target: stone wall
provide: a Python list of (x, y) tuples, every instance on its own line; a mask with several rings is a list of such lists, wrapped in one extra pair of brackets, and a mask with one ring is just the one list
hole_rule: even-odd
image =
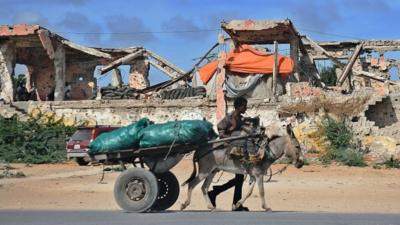
[[(28, 113), (33, 113), (39, 109), (41, 112), (51, 111), (55, 112), (58, 117), (62, 116), (67, 117), (77, 122), (82, 121), (87, 121), (92, 125), (126, 125), (141, 118), (146, 117), (156, 122), (164, 122), (173, 120), (190, 119), (206, 119), (214, 124), (216, 123), (215, 113), (216, 107), (215, 102), (203, 99), (167, 100), (161, 100), (156, 99), (152, 100), (103, 100), (97, 101), (93, 100), (75, 101), (33, 102), (25, 103), (30, 105), (26, 106)], [(267, 125), (278, 120), (278, 114), (275, 103), (265, 103), (261, 101), (250, 101), (248, 105), (248, 111), (245, 116), (259, 116), (262, 123)], [(233, 110), (232, 104), (227, 111)]]

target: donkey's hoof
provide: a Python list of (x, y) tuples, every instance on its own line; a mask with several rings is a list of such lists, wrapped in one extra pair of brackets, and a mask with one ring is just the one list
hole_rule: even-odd
[(187, 206), (185, 204), (181, 204), (180, 210), (183, 211)]
[(243, 204), (239, 202), (237, 203), (236, 204), (232, 206), (232, 211), (248, 211), (250, 210), (246, 207), (242, 205)]
[(267, 212), (272, 212), (272, 209), (268, 207), (266, 207), (265, 210)]
[(207, 208), (212, 211), (213, 210), (217, 208), (212, 205), (208, 205)]
[(210, 212), (218, 212), (222, 210), (216, 208), (215, 206), (213, 209), (210, 209)]

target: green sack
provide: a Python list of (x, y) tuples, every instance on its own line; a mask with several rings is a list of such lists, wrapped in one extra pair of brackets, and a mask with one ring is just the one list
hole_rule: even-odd
[(197, 144), (208, 140), (216, 137), (216, 133), (214, 131), (210, 122), (201, 120), (184, 120), (182, 121), (173, 121), (161, 124), (154, 124), (142, 129), (140, 137), (140, 147), (143, 148), (166, 145), (171, 145), (172, 143), (179, 144)]
[(140, 130), (146, 127), (151, 124), (150, 120), (146, 118), (142, 118), (137, 122), (110, 132), (104, 133), (98, 136), (94, 141), (90, 143), (89, 148), (90, 148), (89, 153), (93, 154), (94, 153), (110, 152), (118, 150), (137, 148), (139, 145), (140, 140), (139, 134), (140, 136)]

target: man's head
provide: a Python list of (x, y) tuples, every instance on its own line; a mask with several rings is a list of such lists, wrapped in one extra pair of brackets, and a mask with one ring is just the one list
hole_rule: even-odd
[(242, 97), (239, 97), (234, 100), (234, 106), (235, 110), (239, 111), (242, 115), (243, 112), (244, 114), (247, 109), (247, 101), (246, 99)]

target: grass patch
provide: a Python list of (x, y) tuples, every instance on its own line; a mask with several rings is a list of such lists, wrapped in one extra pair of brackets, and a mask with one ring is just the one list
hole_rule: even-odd
[(381, 169), (382, 167), (387, 168), (393, 168), (400, 169), (400, 160), (398, 159), (393, 159), (393, 157), (389, 158), (391, 159), (386, 160), (382, 163), (378, 163), (373, 166), (376, 169)]
[(385, 165), (386, 168), (400, 168), (400, 161), (399, 159), (395, 159), (391, 158), (392, 159), (387, 160), (382, 164)]

